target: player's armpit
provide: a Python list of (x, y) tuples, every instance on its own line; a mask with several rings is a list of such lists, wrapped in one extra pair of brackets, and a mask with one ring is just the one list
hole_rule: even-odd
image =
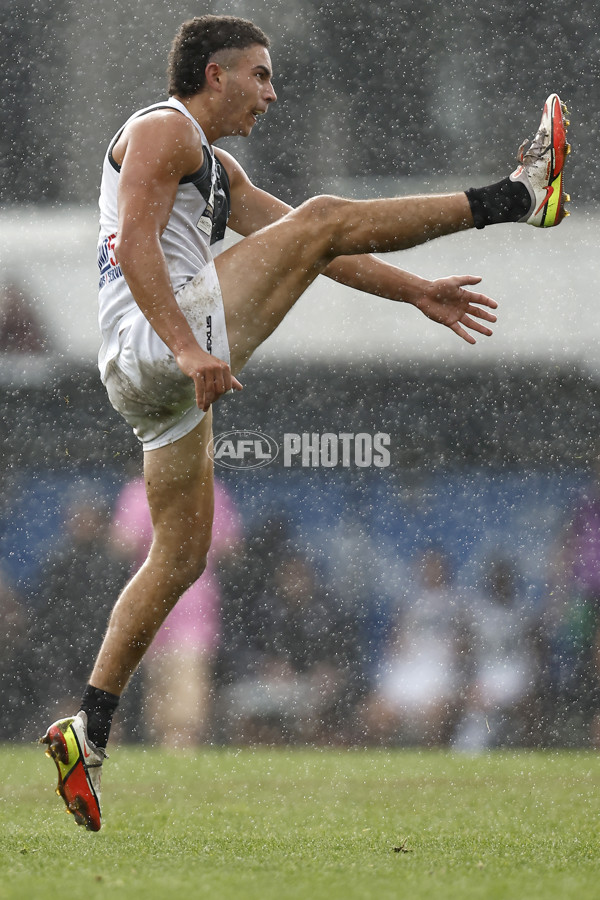
[(226, 170), (229, 179), (231, 192), (231, 210), (228, 226), (237, 233), (243, 236), (248, 236), (282, 218), (293, 208), (267, 192), (256, 187), (250, 180), (241, 166), (231, 155), (220, 149), (215, 148), (215, 154)]

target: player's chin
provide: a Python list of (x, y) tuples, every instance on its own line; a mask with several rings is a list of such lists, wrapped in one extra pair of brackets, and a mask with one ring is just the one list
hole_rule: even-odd
[(249, 137), (253, 127), (251, 124), (250, 126), (244, 125), (240, 125), (240, 127), (235, 129), (235, 131), (230, 131), (227, 137)]
[(250, 135), (253, 128), (256, 123), (256, 119), (253, 122), (240, 124), (240, 126), (236, 130), (231, 133), (231, 136), (236, 137), (247, 137)]

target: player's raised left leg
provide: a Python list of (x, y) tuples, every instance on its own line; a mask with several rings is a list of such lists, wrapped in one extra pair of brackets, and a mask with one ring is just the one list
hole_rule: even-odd
[(405, 197), (365, 201), (353, 201), (331, 196), (314, 197), (276, 222), (239, 242), (216, 258), (215, 263), (223, 297), (233, 374), (239, 372), (255, 350), (276, 328), (300, 296), (335, 257), (373, 252), (384, 252), (405, 249), (431, 239), (474, 227), (469, 203), (464, 192), (446, 195)]
[(565, 203), (569, 198), (563, 189), (562, 171), (569, 148), (566, 138), (566, 108), (557, 95), (552, 93), (546, 102), (537, 134), (528, 150), (520, 153), (521, 164), (512, 175), (491, 186), (447, 195), (405, 197), (366, 201), (350, 201), (335, 197), (317, 197), (308, 201), (276, 222), (243, 240), (217, 258), (216, 265), (223, 296), (233, 372), (237, 373), (260, 344), (271, 334), (304, 291), (336, 256), (403, 250), (435, 238), (471, 228), (506, 222), (521, 222), (546, 227), (559, 224), (566, 214)]

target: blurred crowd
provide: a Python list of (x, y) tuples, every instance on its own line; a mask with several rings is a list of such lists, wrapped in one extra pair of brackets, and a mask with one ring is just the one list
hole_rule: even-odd
[[(216, 483), (214, 539), (208, 569), (168, 617), (126, 694), (115, 729), (115, 739), (184, 747), (202, 744), (294, 743), (397, 746), (449, 746), (469, 753), (506, 746), (600, 746), (600, 489), (593, 480), (558, 527), (541, 596), (534, 598), (515, 558), (490, 546), (474, 583), (459, 577), (453, 555), (440, 543), (427, 543), (394, 570), (382, 595), (372, 571), (388, 564), (354, 521), (341, 522), (336, 540), (340, 560), (326, 574), (317, 557), (292, 538), (287, 519), (279, 510), (246, 528), (225, 484)], [(35, 738), (48, 721), (75, 710), (116, 596), (143, 559), (152, 535), (142, 479), (132, 478), (113, 502), (82, 490), (70, 499), (63, 529), (26, 592), (19, 594), (0, 571), (0, 608), (4, 625), (0, 638), (1, 700), (0, 739)]]

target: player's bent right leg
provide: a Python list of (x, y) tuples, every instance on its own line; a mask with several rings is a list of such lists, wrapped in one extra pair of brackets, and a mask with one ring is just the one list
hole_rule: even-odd
[(90, 679), (90, 685), (115, 695), (120, 695), (165, 618), (183, 593), (202, 573), (211, 541), (213, 514), (213, 469), (208, 447), (212, 433), (212, 417), (209, 412), (194, 430), (176, 442), (144, 454), (144, 471), (154, 536), (148, 557), (121, 595), (112, 612), (108, 629)]
[[(155, 537), (148, 559), (124, 590), (113, 610), (107, 632), (90, 678), (90, 687), (119, 697), (159, 627), (184, 591), (202, 573), (211, 539), (213, 507), (212, 461), (207, 451), (212, 432), (210, 412), (192, 432), (172, 444), (145, 454), (145, 471), (147, 490)], [(78, 823), (93, 831), (100, 830), (100, 771), (105, 752), (88, 739), (86, 714), (81, 710), (76, 716), (53, 722), (41, 740), (57, 767), (59, 779), (57, 791)]]

